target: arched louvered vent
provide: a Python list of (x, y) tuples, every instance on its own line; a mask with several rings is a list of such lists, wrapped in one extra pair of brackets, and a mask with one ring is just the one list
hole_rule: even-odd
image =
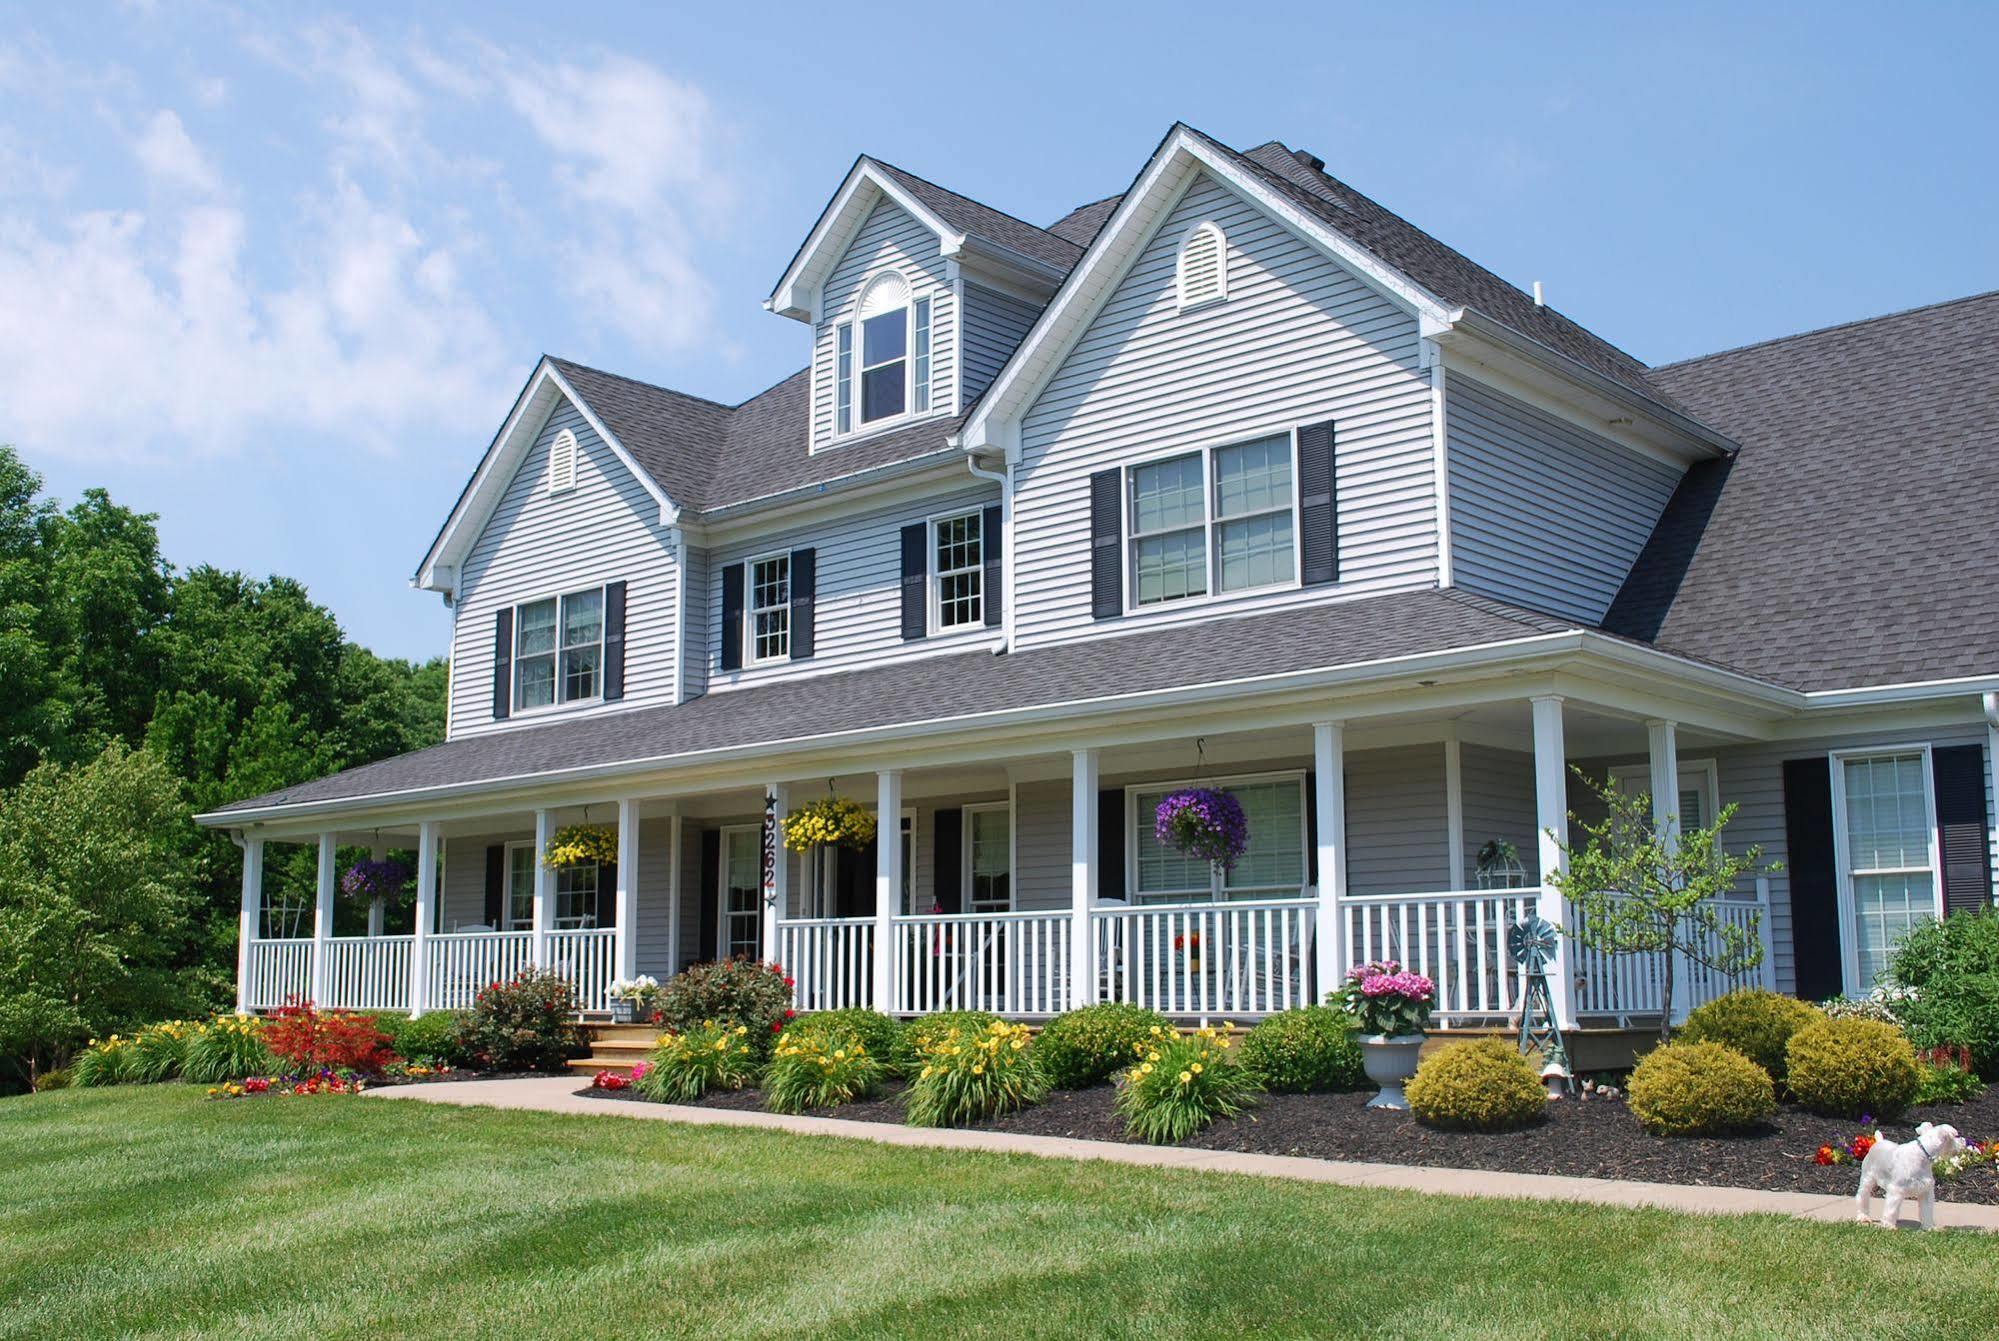
[(1227, 298), (1226, 242), (1222, 231), (1213, 223), (1203, 222), (1190, 230), (1181, 245), (1178, 268), (1178, 305), (1182, 308)]
[(572, 431), (563, 428), (555, 437), (551, 445), (548, 472), (548, 489), (551, 494), (564, 492), (573, 489), (576, 484), (578, 442)]
[(910, 291), (907, 283), (899, 273), (887, 272), (878, 276), (869, 283), (858, 305), (857, 318), (864, 322), (873, 317), (895, 311), (907, 305)]

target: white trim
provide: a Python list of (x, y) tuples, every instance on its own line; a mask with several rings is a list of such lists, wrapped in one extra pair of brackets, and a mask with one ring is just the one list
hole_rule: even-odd
[(861, 189), (866, 185), (890, 200), (939, 239), (939, 255), (950, 256), (962, 248), (966, 239), (891, 179), (864, 155), (854, 164), (764, 304), (767, 310), (808, 322), (817, 322), (820, 291), (828, 274), (873, 209), (875, 201), (858, 202)]
[[(1163, 610), (1179, 610), (1249, 597), (1299, 590), (1302, 586), (1301, 503), (1300, 498), (1298, 424), (1289, 422), (1263, 430), (1251, 430), (1164, 451), (1122, 464), (1120, 518), (1124, 618), (1142, 617)], [(1282, 435), (1290, 444), (1291, 577), (1283, 581), (1222, 591), (1217, 533), (1223, 522), (1241, 519), (1218, 517), (1213, 459), (1218, 452)], [(1139, 605), (1137, 598), (1138, 568), (1135, 551), (1134, 519), (1133, 476), (1137, 471), (1192, 455), (1200, 456), (1202, 473), (1205, 592)], [(1192, 525), (1168, 530), (1193, 530)]]
[[(1435, 496), (1435, 523), (1437, 539), (1437, 584), (1441, 589), (1454, 586), (1454, 556), (1449, 468), (1446, 368), (1440, 354), (1430, 364), (1433, 468), (1433, 489)], [(1433, 341), (1424, 340), (1422, 345), (1434, 354), (1437, 348)]]
[[(1139, 886), (1138, 863), (1140, 819), (1135, 801), (1139, 793), (1168, 792), (1195, 786), (1216, 790), (1278, 782), (1297, 782), (1299, 789), (1300, 813), (1299, 847), (1300, 881), (1296, 896), (1303, 897), (1310, 888), (1312, 818), (1305, 807), (1307, 769), (1290, 769), (1226, 775), (1200, 779), (1186, 778), (1129, 783), (1122, 789), (1125, 800), (1125, 866), (1127, 886), (1122, 895), (1134, 906), (1147, 901)], [(1210, 866), (1208, 900), (1217, 904), (1231, 901), (1224, 872)], [(1181, 902), (1200, 902), (1192, 891)], [(1255, 897), (1294, 897), (1289, 894), (1259, 894)], [(1182, 891), (1161, 891), (1165, 896), (1178, 896)], [(1285, 887), (1252, 886), (1251, 891)]]
[(502, 900), (498, 924), (492, 929), (499, 932), (534, 931), (534, 917), (532, 895), (534, 880), (530, 880), (530, 905), (526, 922), (516, 927), (513, 913), (513, 882), (514, 856), (517, 850), (529, 853), (529, 875), (534, 876), (534, 855), (536, 844), (532, 838), (504, 841)]
[[(1011, 912), (1018, 908), (1018, 875), (1016, 861), (1016, 823), (1013, 811), (1013, 789), (1010, 785), (1008, 799), (1004, 801), (973, 803), (960, 806), (961, 818), (960, 887), (963, 895), (961, 912)], [(1008, 905), (1003, 909), (979, 909), (974, 906), (973, 883), (973, 840), (974, 816), (981, 813), (1004, 813), (1008, 819)]]
[[(832, 323), (829, 431), (824, 441), (808, 441), (808, 455), (849, 445), (879, 434), (940, 416), (935, 351), (938, 322), (936, 299), (940, 290), (909, 275), (901, 266), (889, 263), (867, 274), (856, 286), (846, 314)], [(904, 286), (904, 410), (869, 421), (862, 414), (865, 373), (865, 338), (861, 308), (871, 289), (892, 276)], [(927, 407), (916, 406), (917, 303), (928, 304)], [(839, 419), (839, 342), (842, 331), (850, 332), (849, 426), (842, 430)], [(808, 430), (808, 439), (814, 438), (816, 430)]]
[[(513, 619), (508, 688), (509, 718), (538, 716), (603, 704), (608, 583), (515, 601), (510, 608)], [(600, 600), (596, 693), (570, 700), (563, 697), (564, 679), (562, 657), (564, 651), (565, 603), (571, 597), (590, 594), (594, 589)], [(554, 676), (551, 702), (542, 705), (522, 706), (517, 701), (519, 684), (521, 608), (546, 602), (556, 602), (555, 646), (550, 654), (535, 653), (536, 658), (547, 654), (553, 657)]]
[(758, 823), (717, 826), (718, 848), (717, 890), (718, 894), (717, 942), (710, 948), (717, 959), (729, 958), (731, 919), (752, 919), (756, 928), (755, 940), (760, 954), (763, 938), (763, 917), (760, 871), (751, 888), (759, 890), (748, 913), (732, 913), (730, 908), (729, 861), (729, 838), (732, 833), (749, 833), (753, 838), (753, 865), (760, 864), (762, 825)]
[[(1183, 312), (1227, 301), (1229, 286), (1228, 242), (1225, 231), (1211, 219), (1203, 219), (1185, 229), (1176, 251), (1175, 264), (1175, 296), (1177, 309)], [(1197, 237), (1212, 236), (1214, 240), (1216, 269), (1213, 292), (1189, 301), (1187, 255)]]
[[(787, 664), (792, 661), (793, 630), (790, 616), (793, 594), (793, 574), (791, 570), (792, 549), (782, 549), (751, 556), (741, 561), (744, 569), (744, 608), (741, 651), (742, 671), (769, 666)], [(758, 657), (756, 651), (755, 617), (758, 609), (755, 599), (756, 581), (756, 565), (780, 560), (785, 564), (785, 600), (781, 606), (765, 607), (768, 611), (782, 608), (785, 612), (785, 651), (782, 656)]]
[(581, 447), (572, 429), (560, 429), (551, 442), (545, 491), (551, 496), (557, 496), (575, 491), (577, 485)]
[[(925, 520), (926, 534), (925, 575), (926, 591), (926, 636), (932, 637), (956, 635), (974, 629), (988, 629), (985, 618), (987, 596), (984, 573), (987, 544), (984, 527), (985, 503), (929, 515)], [(968, 518), (976, 518), (979, 534), (979, 562), (970, 569), (954, 569), (948, 574), (938, 567), (938, 529), (941, 524)], [(947, 626), (942, 621), (942, 586), (944, 577), (969, 571), (977, 574), (979, 587), (979, 616), (976, 620)]]
[(1833, 837), (1843, 990), (1848, 997), (1864, 996), (1872, 986), (1860, 981), (1857, 909), (1848, 850), (1844, 764), (1853, 760), (1919, 755), (1924, 798), (1928, 865), (1935, 916), (1942, 918), (1945, 908), (1930, 742), (1925, 741), (1852, 747), (1827, 751), (1831, 786)]

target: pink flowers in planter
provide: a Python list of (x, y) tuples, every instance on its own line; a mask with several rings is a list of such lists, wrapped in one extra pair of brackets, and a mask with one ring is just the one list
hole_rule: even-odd
[(1422, 1033), (1432, 1012), (1436, 987), (1429, 977), (1404, 969), (1396, 960), (1366, 962), (1351, 969), (1341, 987), (1329, 994), (1329, 1003), (1348, 1012), (1361, 1034), (1400, 1037)]

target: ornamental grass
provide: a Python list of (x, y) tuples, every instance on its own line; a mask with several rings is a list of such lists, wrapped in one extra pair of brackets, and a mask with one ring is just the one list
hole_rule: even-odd
[(129, 1078), (129, 1064), (133, 1055), (131, 1037), (114, 1034), (102, 1040), (92, 1039), (84, 1050), (75, 1057), (70, 1070), (72, 1086), (80, 1087), (99, 1087), (125, 1083)]
[(830, 1107), (873, 1095), (879, 1089), (885, 1068), (854, 1029), (806, 1025), (789, 1027), (779, 1038), (761, 1082), (767, 1108), (775, 1112), (796, 1114), (812, 1108)]
[(1049, 1086), (1032, 1053), (1030, 1030), (1024, 1025), (995, 1020), (982, 1029), (954, 1023), (937, 1032), (926, 1032), (917, 1050), (921, 1067), (907, 1093), (906, 1120), (909, 1125), (933, 1127), (960, 1126), (1039, 1103)]
[(276, 1068), (275, 1058), (264, 1042), (262, 1021), (247, 1015), (220, 1015), (193, 1030), (185, 1041), (180, 1072), (182, 1079), (195, 1084), (214, 1085), (269, 1073)]
[(687, 1031), (663, 1035), (648, 1058), (646, 1071), (634, 1081), (641, 1094), (663, 1103), (697, 1099), (711, 1090), (739, 1090), (751, 1084), (757, 1073), (757, 1060), (744, 1025), (710, 1019)]
[(1262, 1084), (1232, 1053), (1226, 1023), (1219, 1027), (1203, 1026), (1185, 1035), (1164, 1029), (1151, 1030), (1147, 1039), (1135, 1045), (1132, 1064), (1120, 1077), (1114, 1108), (1125, 1121), (1129, 1138), (1157, 1144), (1177, 1143), (1197, 1133), (1217, 1117), (1238, 1115), (1254, 1102)]
[(148, 1026), (133, 1036), (125, 1068), (124, 1080), (133, 1083), (158, 1083), (173, 1079), (181, 1072), (185, 1046), (188, 1036), (197, 1027), (181, 1020), (171, 1020)]

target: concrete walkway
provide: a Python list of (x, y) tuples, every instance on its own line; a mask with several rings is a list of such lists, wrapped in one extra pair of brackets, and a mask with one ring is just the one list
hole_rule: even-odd
[[(1715, 1187), (1697, 1187), (1562, 1176), (1447, 1169), (1140, 1145), (1004, 1132), (919, 1128), (832, 1118), (808, 1117), (664, 1104), (607, 1101), (579, 1093), (588, 1083), (575, 1077), (555, 1077), (396, 1086), (367, 1091), (368, 1097), (565, 1114), (670, 1121), (699, 1125), (763, 1128), (793, 1133), (866, 1140), (885, 1145), (968, 1150), (1244, 1174), (1359, 1187), (1459, 1196), (1574, 1202), (1708, 1214), (1773, 1214), (1826, 1222), (1851, 1222), (1854, 1214), (1851, 1196)], [(1935, 1219), (1939, 1228), (1999, 1231), (1999, 1206), (1938, 1202)], [(1914, 1204), (1904, 1207), (1904, 1228), (1914, 1228)]]

